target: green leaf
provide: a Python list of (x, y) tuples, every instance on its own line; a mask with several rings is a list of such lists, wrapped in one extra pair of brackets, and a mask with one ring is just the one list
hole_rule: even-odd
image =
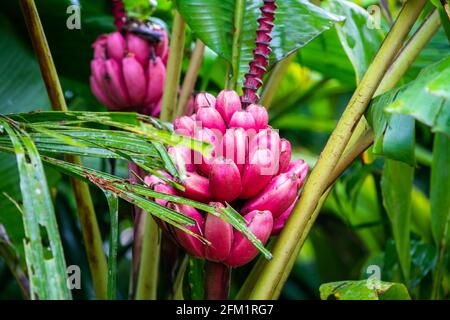
[(398, 161), (386, 159), (381, 181), (381, 185), (383, 200), (383, 204), (387, 212), (390, 222), (403, 275), (405, 280), (408, 281), (410, 272), (411, 257), (410, 254), (410, 231), (411, 209), (411, 197), (414, 172), (414, 168), (407, 164)]
[(405, 286), (399, 283), (392, 283), (380, 281), (372, 278), (367, 279), (369, 280), (353, 281), (343, 281), (327, 283), (320, 286), (320, 296), (322, 300), (410, 300), (409, 294)]
[(413, 165), (415, 164), (415, 121), (412, 116), (395, 114), (387, 114), (384, 109), (386, 105), (389, 105), (395, 98), (395, 93), (390, 93), (392, 94), (379, 96), (373, 100), (366, 114), (368, 120), (374, 130), (374, 141), (373, 150), (374, 154), (381, 155), (391, 159), (404, 162)]
[(190, 297), (191, 300), (200, 300), (204, 299), (204, 259), (196, 259), (189, 256), (188, 274), (185, 278), (186, 283), (184, 291), (187, 291), (187, 296), (185, 293), (185, 297)]
[(117, 278), (117, 253), (119, 241), (119, 231), (118, 208), (118, 197), (112, 192), (108, 191), (104, 191), (105, 196), (108, 202), (110, 215), (110, 233), (109, 244), (108, 267), (108, 278), (107, 293), (108, 299), (112, 300), (115, 299), (116, 286)]
[(431, 171), (431, 189), (430, 193), (431, 209), (431, 219), (432, 231), (435, 242), (438, 247), (449, 243), (450, 237), (450, 163), (450, 139), (446, 136), (437, 132), (434, 139), (433, 154), (433, 159)]
[(323, 2), (324, 8), (334, 13), (345, 17), (345, 21), (340, 24), (336, 24), (332, 31), (323, 33), (306, 46), (300, 52), (300, 62), (306, 66), (323, 74), (325, 77), (338, 79), (344, 83), (353, 86), (360, 81), (383, 39), (383, 30), (370, 29), (367, 27), (368, 15), (367, 11), (355, 4), (348, 1), (336, 0)]
[(26, 239), (24, 237), (25, 254), (30, 282), (30, 294), (33, 299), (71, 299), (71, 294), (67, 286), (66, 266), (61, 242), (52, 203), (39, 153), (29, 136), (24, 132), (11, 126), (4, 119), (0, 119), (0, 123), (9, 136), (14, 147), (20, 178), (20, 185), (23, 201), (23, 221)]
[(414, 165), (415, 134), (414, 123), (414, 118), (431, 127), (433, 132), (441, 132), (450, 137), (450, 101), (447, 96), (450, 89), (450, 58), (446, 58), (423, 69), (416, 79), (401, 87), (391, 90), (384, 94), (373, 99), (366, 114), (375, 132), (373, 152), (392, 159), (402, 161)]
[(450, 69), (450, 56), (424, 69), (415, 80), (400, 88), (386, 93), (386, 95), (390, 95), (393, 99), (385, 108), (386, 112), (410, 115), (433, 129), (431, 131), (442, 132), (450, 136), (450, 101), (445, 99), (449, 94), (442, 92), (450, 88), (450, 82), (448, 76)]
[(338, 15), (344, 16), (346, 19), (343, 24), (336, 24), (335, 28), (341, 44), (355, 70), (356, 79), (356, 83), (360, 82), (379, 47), (384, 37), (382, 31), (368, 28), (369, 15), (367, 11), (359, 6), (351, 2), (342, 0), (324, 1), (324, 8)]
[[(271, 58), (272, 62), (280, 60), (296, 50), (302, 47), (337, 22), (342, 20), (342, 18), (327, 12), (305, 0), (284, 0), (277, 3), (278, 8), (275, 17), (275, 26), (272, 32), (273, 39), (271, 45), (273, 52)], [(210, 48), (231, 63), (231, 58), (235, 1), (231, 0), (177, 0), (176, 4), (182, 16), (197, 36)], [(242, 75), (248, 71), (248, 65), (252, 58), (252, 51), (255, 47), (257, 20), (260, 15), (259, 9), (263, 2), (262, 0), (252, 1), (246, 0), (241, 38), (240, 74), (238, 78), (242, 80)]]
[(43, 84), (39, 68), (35, 61), (32, 51), (22, 42), (18, 38), (17, 33), (10, 22), (2, 12), (0, 15), (0, 59), (2, 62), (0, 65), (0, 95), (0, 109), (2, 113), (7, 113), (23, 111), (23, 112), (32, 110), (37, 107), (46, 109), (49, 104), (44, 84)]

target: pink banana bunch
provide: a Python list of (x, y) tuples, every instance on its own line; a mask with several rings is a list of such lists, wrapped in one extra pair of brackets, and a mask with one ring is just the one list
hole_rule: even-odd
[(210, 143), (214, 147), (209, 157), (181, 146), (170, 147), (168, 151), (178, 168), (184, 168), (185, 175), (183, 181), (184, 191), (177, 191), (161, 180), (154, 184), (154, 176), (148, 176), (146, 181), (150, 187), (163, 193), (176, 194), (217, 207), (217, 216), (200, 212), (190, 206), (162, 202), (156, 199), (159, 204), (166, 205), (196, 221), (195, 226), (191, 226), (189, 230), (209, 241), (211, 245), (206, 245), (196, 238), (180, 230), (165, 226), (163, 227), (179, 245), (183, 247), (190, 255), (235, 267), (243, 265), (251, 261), (258, 253), (257, 249), (239, 232), (233, 229), (220, 213), (226, 201), (242, 214), (249, 228), (261, 242), (265, 243), (271, 235), (276, 235), (281, 231), (295, 204), (301, 187), (308, 171), (308, 165), (302, 160), (291, 161), (291, 146), (288, 140), (281, 138), (277, 131), (268, 126), (268, 113), (264, 107), (251, 103), (245, 110), (237, 93), (233, 91), (221, 91), (217, 97), (202, 92), (196, 96), (194, 105), (195, 115), (178, 117), (174, 122), (174, 128), (177, 133)]
[(150, 31), (153, 37), (160, 39), (151, 41), (146, 38), (127, 31), (123, 33), (117, 31), (112, 33), (99, 36), (93, 45), (94, 57), (91, 63), (91, 73), (90, 80), (91, 90), (98, 100), (110, 110), (135, 111), (153, 116), (159, 115), (161, 107), (161, 100), (163, 92), (168, 54), (168, 41), (167, 34), (164, 29), (153, 25)]

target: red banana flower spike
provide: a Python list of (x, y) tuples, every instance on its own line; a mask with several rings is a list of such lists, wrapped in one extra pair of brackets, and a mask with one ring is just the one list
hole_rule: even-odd
[[(226, 264), (232, 267), (238, 267), (246, 264), (255, 258), (259, 252), (252, 243), (243, 236), (239, 231), (234, 231), (234, 240), (230, 255), (224, 262)], [(273, 219), (270, 211), (260, 211), (254, 210), (245, 215), (244, 217), (251, 232), (264, 244), (265, 244), (270, 236), (273, 226)]]
[(222, 117), (218, 111), (215, 108), (207, 106), (205, 107), (200, 107), (197, 113), (196, 112), (196, 117), (197, 121), (201, 122), (203, 128), (208, 128), (212, 130), (219, 130), (217, 131), (221, 133), (222, 136), (225, 132), (226, 130), (226, 125)]
[(210, 189), (213, 196), (215, 200), (230, 202), (236, 199), (240, 194), (242, 190), (241, 179), (239, 170), (235, 163), (232, 160), (221, 157), (214, 159), (211, 165), (210, 180)]
[(269, 182), (273, 176), (273, 169), (276, 159), (273, 154), (271, 150), (267, 149), (259, 149), (254, 152), (249, 161), (245, 166), (242, 177), (242, 193), (240, 194), (240, 198), (248, 199), (257, 195)]
[(274, 0), (264, 0), (263, 6), (261, 8), (261, 16), (258, 20), (258, 27), (256, 33), (256, 47), (253, 51), (253, 59), (250, 63), (250, 70), (245, 76), (245, 81), (243, 87), (243, 94), (242, 101), (244, 108), (250, 104), (255, 103), (260, 99), (257, 93), (258, 88), (262, 85), (262, 79), (266, 71), (266, 67), (268, 66), (268, 60), (271, 50), (269, 46), (272, 39), (270, 34), (274, 25), (273, 23), (275, 16), (276, 5)]
[(279, 234), (282, 230), (284, 227), (286, 222), (293, 210), (298, 199), (298, 197), (297, 197), (288, 209), (275, 219), (274, 220), (271, 236), (279, 235)]
[(233, 240), (233, 228), (231, 224), (230, 224), (220, 217), (224, 215), (220, 212), (220, 208), (224, 208), (223, 204), (217, 202), (213, 202), (208, 205), (217, 208), (216, 212), (220, 216), (216, 216), (212, 214), (207, 214), (205, 221), (205, 237), (211, 244), (205, 246), (205, 255), (207, 259), (211, 261), (220, 262), (224, 260), (228, 257), (230, 253)]
[(274, 177), (268, 185), (255, 197), (247, 201), (241, 209), (241, 213), (244, 214), (256, 210), (268, 210), (272, 213), (274, 218), (278, 217), (282, 213), (293, 203), (298, 193), (298, 185), (297, 176), (285, 173)]
[(112, 12), (114, 17), (114, 22), (117, 29), (117, 30), (121, 30), (122, 29), (124, 25), (126, 20), (126, 16), (123, 1), (121, 0), (112, 0), (113, 4)]
[(291, 153), (292, 153), (291, 149), (291, 145), (289, 141), (283, 138), (281, 140), (279, 166), (279, 173), (283, 173), (288, 170), (287, 169), (289, 166), (291, 159)]
[(198, 201), (202, 202), (207, 203), (212, 200), (212, 196), (210, 192), (210, 182), (208, 178), (202, 176), (195, 172), (187, 172), (183, 185), (185, 187), (185, 191), (181, 191), (181, 194), (185, 197)]
[(223, 156), (234, 161), (238, 168), (242, 174), (245, 164), (247, 160), (248, 146), (248, 138), (247, 134), (245, 130), (241, 128), (229, 128), (226, 132), (222, 140), (222, 146), (221, 148)]
[(254, 118), (257, 131), (265, 129), (268, 127), (268, 113), (266, 109), (262, 106), (254, 104), (249, 105), (246, 109), (253, 117)]
[(229, 122), (234, 113), (242, 109), (241, 102), (238, 94), (234, 91), (226, 90), (222, 90), (217, 97), (215, 107), (227, 124), (229, 124)]
[(195, 98), (194, 106), (196, 114), (200, 108), (203, 107), (211, 107), (215, 108), (216, 104), (216, 98), (212, 95), (208, 93), (204, 92), (205, 93), (199, 93)]
[[(205, 258), (205, 246), (200, 240), (184, 231), (178, 228), (171, 226), (172, 229), (177, 239), (179, 244), (192, 256), (198, 258)], [(195, 208), (185, 205), (172, 203), (168, 203), (168, 207), (194, 220), (196, 225), (192, 226), (186, 226), (186, 230), (187, 229), (200, 236), (203, 236), (204, 224), (204, 218)]]

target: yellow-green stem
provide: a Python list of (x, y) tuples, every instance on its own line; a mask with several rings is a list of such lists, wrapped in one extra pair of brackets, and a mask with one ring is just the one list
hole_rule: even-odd
[[(85, 246), (92, 278), (97, 299), (107, 299), (107, 264), (105, 255), (103, 251), (102, 241), (88, 185), (75, 178), (71, 178), (71, 181), (77, 204), (78, 212)], [(34, 0), (21, 0), (21, 4), (22, 10), (35, 53), (38, 60), (47, 91), (53, 110), (60, 111), (68, 111), (64, 96), (53, 60), (37, 10)], [(66, 160), (75, 164), (81, 165), (81, 159), (77, 156), (66, 156)]]
[(136, 289), (136, 300), (156, 300), (157, 296), (160, 254), (160, 231), (158, 225), (150, 215), (144, 213), (143, 219), (145, 224), (141, 255), (137, 288)]
[(205, 48), (205, 46), (201, 40), (197, 38), (196, 44), (191, 57), (188, 69), (184, 78), (182, 86), (179, 100), (176, 112), (175, 113), (175, 117), (183, 115), (187, 113), (188, 104), (193, 92), (198, 75), (199, 70), (201, 66), (203, 56)]
[(174, 115), (177, 102), (178, 88), (180, 80), (185, 39), (185, 31), (186, 25), (182, 17), (177, 11), (175, 14), (170, 42), (170, 52), (167, 66), (166, 79), (165, 83), (161, 114), (160, 118), (164, 121), (170, 121)]
[(387, 36), (343, 113), (335, 129), (331, 135), (316, 165), (306, 183), (301, 197), (285, 227), (275, 245), (273, 253), (273, 259), (267, 263), (255, 288), (250, 297), (252, 299), (268, 299), (272, 298), (286, 271), (286, 267), (292, 255), (298, 255), (299, 243), (314, 212), (318, 209), (321, 197), (328, 187), (329, 183), (328, 179), (342, 155), (347, 144), (353, 132), (389, 66), (400, 48), (403, 42), (426, 2), (425, 0), (409, 0), (404, 6), (391, 30)]

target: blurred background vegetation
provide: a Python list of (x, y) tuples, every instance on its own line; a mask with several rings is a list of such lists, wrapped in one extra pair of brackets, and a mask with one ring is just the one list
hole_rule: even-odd
[[(387, 10), (381, 10), (381, 29), (367, 28), (367, 12), (363, 9), (375, 4), (380, 5), (379, 1), (353, 1), (357, 7), (342, 11), (331, 2), (324, 4), (331, 12), (344, 15), (353, 22), (343, 30), (339, 25), (323, 33), (292, 56), (285, 75), (278, 85), (270, 111), (270, 124), (293, 143), (294, 158), (303, 158), (313, 166), (328, 137), (401, 6), (397, 1), (385, 1)], [(320, 284), (333, 281), (367, 279), (371, 274), (366, 271), (369, 265), (380, 266), (382, 281), (403, 282), (393, 236), (393, 228), (383, 203), (381, 192), (381, 179), (384, 159), (369, 152), (354, 163), (337, 182), (317, 220), (299, 256), (281, 296), (285, 299), (318, 299)], [(92, 55), (91, 45), (98, 35), (115, 30), (108, 0), (36, 0), (37, 4), (70, 110), (105, 111), (92, 94), (89, 87), (89, 66)], [(17, 1), (1, 1), (0, 6), (0, 110), (1, 114), (50, 109), (48, 98)], [(430, 186), (430, 169), (432, 161), (433, 134), (428, 126), (417, 121), (415, 129), (415, 170), (411, 204), (411, 223), (405, 226), (411, 233), (410, 244), (411, 274), (406, 284), (413, 298), (430, 298), (432, 285), (432, 271), (437, 266), (438, 252), (431, 233)], [(68, 178), (47, 167), (46, 172), (53, 197), (67, 264), (79, 265), (83, 274), (81, 290), (73, 290), (74, 299), (88, 299), (94, 296), (77, 216), (75, 202)], [(23, 264), (23, 228), (20, 213), (10, 199), (21, 200), (15, 156), (0, 153), (0, 225), (4, 226)], [(120, 246), (118, 256), (118, 298), (126, 299), (128, 295), (132, 237), (131, 207), (127, 202), (120, 201)], [(207, 47), (196, 87), (196, 91), (207, 91), (215, 94), (224, 88), (227, 67), (225, 61)], [(404, 77), (402, 84), (415, 79), (423, 68), (448, 56), (450, 47), (444, 29), (440, 28)], [(159, 0), (153, 11), (145, 1), (126, 1), (130, 14), (140, 17), (150, 13), (170, 29), (173, 17), (171, 1)], [(22, 298), (21, 292), (4, 259), (0, 258), (0, 299)], [(103, 239), (108, 239), (109, 229), (108, 204), (101, 190), (91, 187), (97, 216)], [(81, 4), (82, 30), (69, 30), (65, 27), (68, 16), (65, 9), (72, 4)], [(236, 293), (251, 268), (251, 264), (234, 272), (232, 295)], [(107, 160), (84, 158), (85, 165), (107, 172), (111, 170), (111, 162)], [(185, 51), (184, 72), (196, 38), (188, 29)], [(128, 175), (126, 163), (118, 161), (115, 174), (125, 177)], [(445, 259), (444, 294), (449, 292), (448, 254)], [(163, 284), (159, 298), (166, 298)], [(430, 3), (420, 20), (432, 9)], [(162, 270), (162, 283), (166, 276)]]

